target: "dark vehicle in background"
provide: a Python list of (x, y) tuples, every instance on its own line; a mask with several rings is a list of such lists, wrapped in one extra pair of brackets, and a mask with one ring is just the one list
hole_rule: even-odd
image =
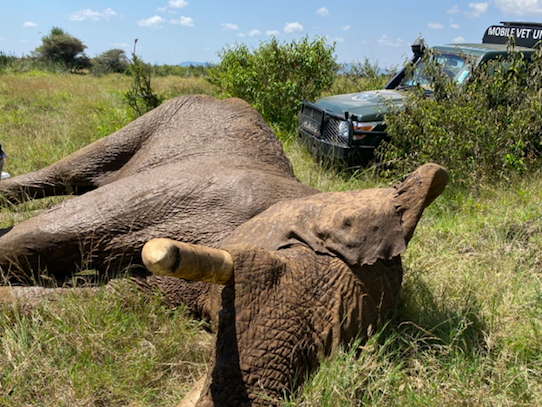
[[(409, 64), (390, 80), (384, 89), (379, 90), (324, 97), (313, 103), (303, 100), (299, 119), (298, 138), (315, 157), (326, 157), (343, 162), (349, 167), (364, 166), (373, 158), (375, 149), (382, 140), (388, 139), (384, 120), (388, 103), (401, 107), (406, 90), (414, 86), (426, 87), (430, 82), (423, 74), (423, 57), (427, 51), (423, 43), (417, 40), (412, 46), (413, 56)], [(514, 37), (516, 45), (515, 49), (529, 59), (537, 43), (542, 40), (542, 23), (501, 22), (502, 25), (490, 26), (486, 31), (481, 44), (472, 44), (468, 43), (438, 46), (434, 47), (443, 70), (447, 74), (459, 85), (467, 81), (472, 70), (488, 61), (507, 56), (508, 52), (507, 43), (510, 37)], [(427, 88), (427, 96), (431, 94), (430, 88)]]

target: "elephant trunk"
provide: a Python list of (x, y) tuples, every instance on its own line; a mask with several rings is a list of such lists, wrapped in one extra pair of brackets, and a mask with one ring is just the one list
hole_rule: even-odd
[(142, 260), (147, 269), (153, 273), (165, 276), (181, 278), (188, 280), (201, 281), (218, 284), (226, 285), (232, 280), (233, 274), (233, 261), (231, 256), (227, 251), (215, 249), (203, 246), (174, 241), (174, 240), (163, 238), (149, 240), (142, 249)]

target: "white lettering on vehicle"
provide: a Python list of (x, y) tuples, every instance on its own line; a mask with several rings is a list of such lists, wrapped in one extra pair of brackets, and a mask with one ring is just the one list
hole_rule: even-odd
[(487, 29), (487, 35), (497, 37), (508, 37), (513, 36), (517, 38), (526, 39), (531, 39), (538, 40), (542, 39), (542, 29), (524, 28), (508, 27), (494, 26)]

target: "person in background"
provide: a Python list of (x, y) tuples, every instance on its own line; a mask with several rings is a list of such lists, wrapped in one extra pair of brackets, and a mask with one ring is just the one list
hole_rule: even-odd
[(3, 150), (1, 144), (0, 145), (0, 180), (3, 179), (8, 178), (11, 176), (7, 173), (2, 172), (2, 170), (4, 162), (4, 158), (8, 157), (7, 156)]

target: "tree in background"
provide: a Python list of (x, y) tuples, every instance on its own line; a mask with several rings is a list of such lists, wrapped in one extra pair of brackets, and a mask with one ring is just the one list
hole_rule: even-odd
[(120, 49), (111, 49), (106, 51), (92, 59), (92, 67), (91, 72), (95, 75), (102, 75), (110, 73), (124, 73), (128, 70), (130, 66), (130, 62), (124, 50)]
[(314, 100), (333, 83), (337, 67), (334, 55), (335, 44), (327, 44), (325, 38), (317, 37), (312, 41), (306, 36), (298, 41), (294, 40), (290, 43), (279, 43), (273, 36), (269, 41), (260, 43), (259, 49), (251, 49), (245, 44), (228, 45), (217, 53), (222, 62), (209, 70), (208, 80), (219, 87), (226, 96), (239, 97), (253, 105), (268, 122), (277, 124), (287, 130), (296, 128), (299, 109), (303, 99)]
[(62, 28), (57, 27), (53, 27), (49, 33), (42, 37), (42, 45), (36, 48), (32, 53), (33, 56), (45, 63), (50, 67), (58, 66), (75, 72), (82, 69), (90, 68), (91, 64), (90, 58), (83, 52), (87, 48), (82, 41), (65, 32)]

